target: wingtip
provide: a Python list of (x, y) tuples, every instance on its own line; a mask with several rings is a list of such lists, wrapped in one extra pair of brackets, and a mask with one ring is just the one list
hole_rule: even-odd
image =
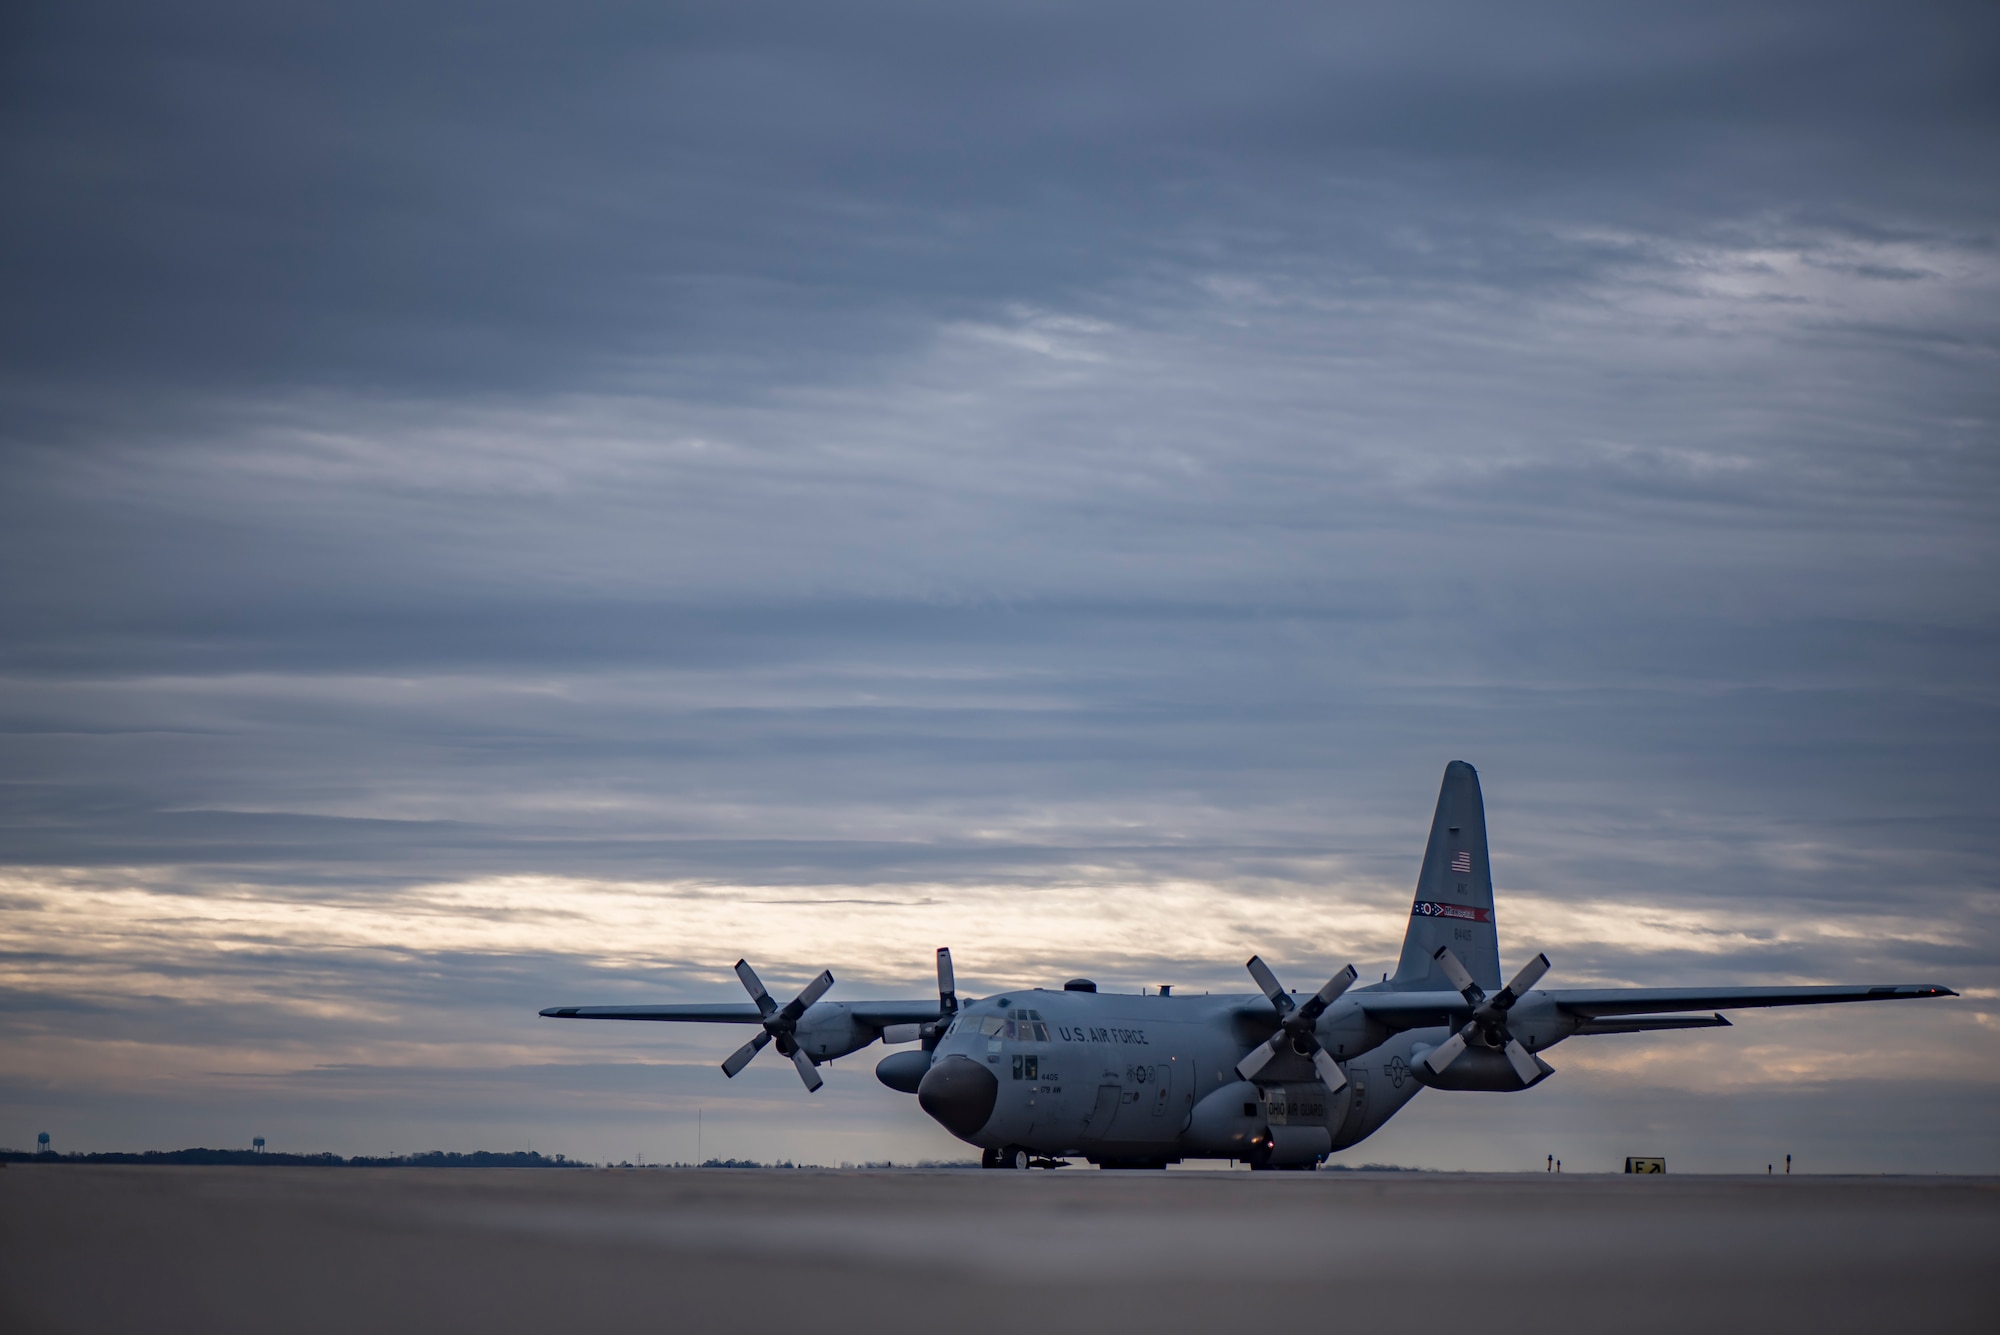
[(576, 1018), (577, 1007), (550, 1007), (540, 1010), (539, 1015), (545, 1018)]

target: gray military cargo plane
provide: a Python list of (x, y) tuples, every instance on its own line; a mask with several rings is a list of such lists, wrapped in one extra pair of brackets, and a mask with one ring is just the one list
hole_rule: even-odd
[(1256, 956), (1246, 964), (1260, 992), (1218, 996), (1107, 994), (1080, 978), (1055, 991), (1026, 989), (960, 1004), (948, 949), (937, 951), (939, 996), (919, 1001), (823, 1001), (834, 977), (824, 971), (787, 1005), (777, 1005), (747, 961), (735, 967), (754, 1004), (548, 1008), (546, 1017), (759, 1025), (759, 1031), (721, 1065), (732, 1079), (768, 1044), (793, 1062), (809, 1091), (821, 1087), (817, 1064), (856, 1052), (879, 1039), (920, 1045), (885, 1057), (876, 1070), (883, 1085), (916, 1095), (923, 1109), (955, 1136), (981, 1148), (988, 1168), (1022, 1168), (1078, 1156), (1106, 1168), (1154, 1168), (1192, 1158), (1235, 1159), (1261, 1169), (1309, 1169), (1378, 1130), (1422, 1089), (1509, 1092), (1530, 1088), (1554, 1073), (1541, 1054), (1567, 1038), (1728, 1026), (1723, 1009), (1956, 996), (1934, 984), (1693, 988), (1537, 989), (1551, 962), (1539, 953), (1502, 986), (1482, 794), (1474, 767), (1454, 761), (1446, 769), (1398, 968), (1382, 982), (1356, 987), (1351, 964), (1302, 1001)]

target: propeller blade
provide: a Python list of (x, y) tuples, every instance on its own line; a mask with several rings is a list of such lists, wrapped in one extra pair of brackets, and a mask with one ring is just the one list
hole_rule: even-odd
[(1524, 1084), (1531, 1084), (1541, 1076), (1541, 1070), (1534, 1058), (1519, 1041), (1510, 1037), (1504, 1048), (1505, 1054), (1511, 1066)]
[(1257, 956), (1253, 956), (1245, 965), (1262, 991), (1282, 1016), (1294, 1008), (1294, 1003), (1267, 965)]
[(1450, 947), (1444, 946), (1437, 950), (1433, 957), (1440, 971), (1444, 973), (1454, 988), (1471, 999), (1479, 990), (1475, 981)]
[(835, 980), (830, 971), (822, 971), (798, 996), (792, 1004), (796, 1006), (801, 1014), (824, 995), (834, 984)]
[(1281, 1042), (1285, 1036), (1282, 1031), (1270, 1041), (1259, 1045), (1237, 1064), (1236, 1070), (1240, 1077), (1246, 1080), (1253, 1079), (1277, 1054)]
[(815, 1064), (810, 1056), (802, 1049), (795, 1048), (792, 1054), (792, 1060), (809, 1092), (817, 1092), (824, 1082), (817, 1072)]
[(833, 984), (834, 980), (829, 971), (823, 971), (773, 1018), (780, 1026), (793, 1027), (804, 1014)]
[(1349, 964), (1325, 984), (1301, 1009), (1301, 1014), (1309, 1019), (1316, 1019), (1330, 1004), (1336, 1000), (1356, 981), (1358, 974), (1353, 965)]
[(941, 1011), (945, 1014), (955, 1013), (958, 1007), (955, 989), (955, 976), (949, 948), (938, 948), (937, 953), (937, 970)]
[(771, 1041), (771, 1033), (760, 1030), (755, 1036), (741, 1047), (721, 1064), (726, 1076), (732, 1079), (744, 1069), (763, 1047)]
[(1312, 1060), (1314, 1066), (1330, 1093), (1339, 1091), (1346, 1083), (1345, 1075), (1332, 1055), (1322, 1047), (1316, 1047)]
[(1540, 953), (1525, 965), (1503, 991), (1501, 998), (1496, 998), (1496, 1002), (1503, 1011), (1508, 1009), (1549, 971), (1551, 965), (1545, 953)]
[(1463, 1033), (1454, 1033), (1451, 1037), (1425, 1055), (1423, 1061), (1435, 1074), (1441, 1074), (1466, 1050), (1467, 1044)]
[(762, 1015), (768, 1017), (775, 1013), (778, 1008), (752, 967), (744, 959), (740, 959), (734, 968), (744, 987), (758, 1007)]

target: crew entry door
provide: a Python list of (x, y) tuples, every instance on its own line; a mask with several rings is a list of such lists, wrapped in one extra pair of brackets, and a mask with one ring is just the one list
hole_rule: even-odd
[(1084, 1125), (1085, 1134), (1094, 1139), (1103, 1139), (1108, 1135), (1111, 1124), (1117, 1115), (1123, 1092), (1123, 1086), (1108, 1079), (1097, 1088), (1095, 1104)]
[(1160, 1062), (1153, 1065), (1151, 1079), (1146, 1086), (1142, 1099), (1150, 1103), (1150, 1113), (1153, 1118), (1168, 1119), (1173, 1111), (1175, 1086), (1174, 1075), (1177, 1066), (1171, 1062)]

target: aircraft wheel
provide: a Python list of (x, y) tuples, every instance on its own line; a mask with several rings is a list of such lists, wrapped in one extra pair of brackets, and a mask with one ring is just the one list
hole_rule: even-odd
[(1002, 1152), (1003, 1166), (1010, 1169), (1027, 1170), (1031, 1165), (1029, 1152), (1025, 1148), (1017, 1147), (1010, 1147)]
[(1001, 1151), (997, 1149), (988, 1148), (982, 1149), (981, 1164), (982, 1169), (997, 1169), (1005, 1166), (1001, 1160)]

